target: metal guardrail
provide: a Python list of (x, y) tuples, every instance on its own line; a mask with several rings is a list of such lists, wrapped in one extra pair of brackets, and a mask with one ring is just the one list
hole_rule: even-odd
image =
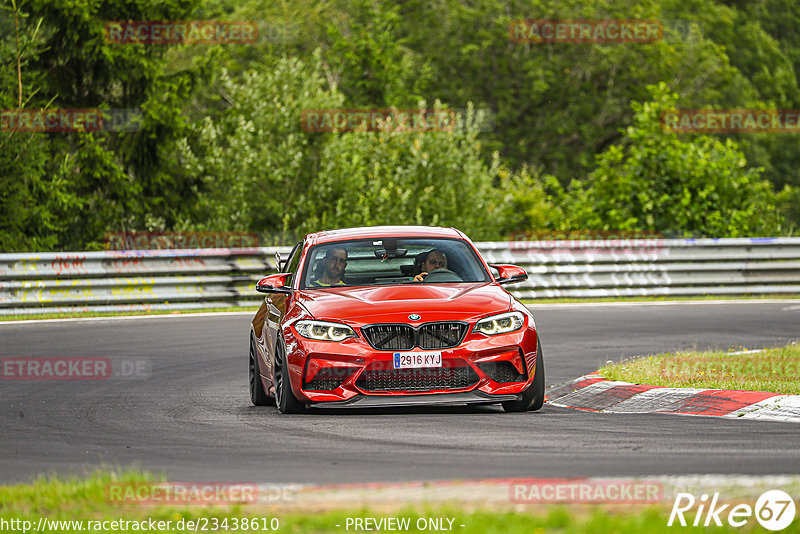
[(506, 243), (478, 243), (479, 249), (489, 263), (514, 263), (525, 267), (529, 275), (527, 282), (513, 286), (513, 293), (520, 298), (657, 296), (800, 294), (800, 238), (729, 238), (725, 239), (633, 239), (629, 240), (525, 241)]
[(0, 315), (48, 313), (71, 311), (113, 311), (181, 310), (251, 305), (260, 301), (260, 295), (254, 291), (255, 282), (266, 273), (275, 272), (274, 253), (279, 247), (262, 248), (106, 251), (100, 252), (0, 254)]
[[(644, 296), (651, 295), (713, 295), (800, 294), (800, 238), (735, 238), (731, 239), (657, 239), (485, 242), (476, 245), (489, 263), (512, 263), (525, 267), (529, 275), (528, 282), (508, 287), (519, 298)], [(0, 315), (49, 313), (72, 311), (132, 311), (219, 308), (257, 304), (263, 297), (254, 291), (254, 284), (262, 276), (276, 270), (273, 258), (276, 251), (287, 253), (290, 247), (264, 247), (247, 249), (209, 249), (0, 254)]]

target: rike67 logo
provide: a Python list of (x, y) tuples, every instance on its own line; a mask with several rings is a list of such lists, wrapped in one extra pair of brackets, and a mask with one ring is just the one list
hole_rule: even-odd
[(685, 493), (678, 493), (667, 524), (669, 526), (677, 525), (688, 526), (686, 514), (689, 520), (693, 519), (692, 526), (723, 526), (724, 522), (733, 527), (741, 527), (745, 525), (754, 517), (761, 526), (772, 531), (781, 531), (790, 525), (794, 519), (796, 510), (794, 501), (788, 494), (780, 490), (771, 490), (762, 494), (757, 500), (754, 508), (747, 504), (719, 504), (719, 493), (714, 493), (710, 501), (707, 494), (702, 494), (698, 501), (693, 494)]

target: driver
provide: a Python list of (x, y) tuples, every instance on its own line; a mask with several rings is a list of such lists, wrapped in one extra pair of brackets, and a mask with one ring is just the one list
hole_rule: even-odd
[(347, 265), (347, 259), (348, 255), (345, 248), (329, 248), (326, 252), (323, 264), (324, 266), (323, 274), (315, 280), (311, 282), (310, 287), (327, 287), (341, 285), (346, 285), (344, 281), (344, 271)]
[(447, 258), (444, 252), (437, 249), (433, 249), (428, 254), (422, 265), (422, 272), (416, 275), (413, 279), (413, 281), (420, 282), (431, 272), (443, 269), (447, 269)]

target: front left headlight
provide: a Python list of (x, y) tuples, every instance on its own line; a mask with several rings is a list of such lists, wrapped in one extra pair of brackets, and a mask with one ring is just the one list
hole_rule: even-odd
[(523, 327), (524, 323), (524, 315), (520, 312), (507, 312), (482, 319), (478, 321), (473, 329), (473, 332), (479, 332), (488, 335), (495, 335), (513, 332)]
[(356, 333), (347, 325), (340, 323), (312, 320), (300, 320), (294, 326), (298, 333), (303, 337), (314, 340), (339, 342), (351, 337), (356, 337)]

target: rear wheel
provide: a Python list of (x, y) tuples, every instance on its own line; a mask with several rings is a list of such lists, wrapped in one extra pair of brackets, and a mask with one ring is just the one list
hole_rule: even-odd
[(253, 334), (251, 332), (250, 340), (249, 363), (249, 385), (251, 401), (255, 406), (262, 406), (272, 404), (272, 399), (268, 396), (264, 390), (258, 366), (257, 357), (257, 351)]
[(540, 343), (537, 343), (537, 354), (534, 380), (530, 387), (524, 392), (519, 400), (502, 402), (501, 404), (506, 412), (514, 412), (537, 411), (542, 408), (544, 401), (545, 380), (544, 361)]
[(276, 404), (280, 412), (285, 414), (302, 413), (305, 409), (304, 405), (298, 401), (291, 390), (286, 353), (283, 341), (280, 337), (276, 345), (276, 350), (274, 368), (275, 391), (276, 397)]

